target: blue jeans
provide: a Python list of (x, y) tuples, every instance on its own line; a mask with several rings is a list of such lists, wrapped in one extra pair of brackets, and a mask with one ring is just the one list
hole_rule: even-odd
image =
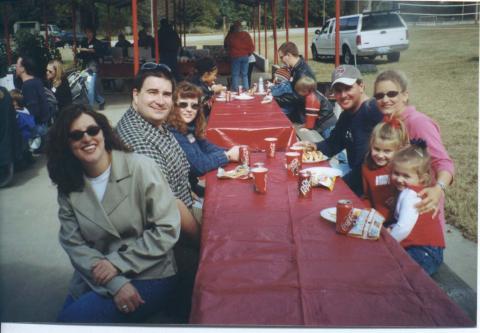
[(408, 254), (430, 275), (434, 274), (438, 269), (438, 267), (442, 264), (443, 260), (443, 248), (431, 246), (411, 246), (405, 249)]
[(92, 291), (86, 293), (82, 295), (76, 300), (69, 294), (57, 318), (57, 322), (84, 323), (137, 323), (142, 322), (155, 313), (165, 310), (167, 306), (171, 301), (171, 295), (177, 281), (176, 275), (170, 277), (162, 279), (146, 280), (134, 280), (130, 281), (137, 290), (145, 302), (134, 312), (126, 314), (118, 310), (114, 302), (112, 297), (104, 297)]
[(99, 105), (104, 104), (105, 100), (102, 96), (101, 96), (99, 91), (100, 89), (100, 83), (97, 77), (97, 70), (96, 65), (89, 65), (90, 71), (89, 75), (90, 74), (86, 81), (87, 92), (88, 102), (89, 100), (89, 105), (93, 108), (96, 101)]
[(248, 80), (248, 56), (244, 56), (242, 57), (232, 58), (231, 66), (232, 78), (232, 85), (231, 90), (236, 91), (239, 85), (242, 85), (244, 90), (249, 89)]
[[(330, 163), (330, 166), (341, 171), (342, 173), (342, 177), (351, 171), (351, 169), (348, 163), (348, 161), (345, 150), (343, 150), (335, 156), (338, 162), (339, 163), (333, 162)], [(332, 126), (321, 131), (320, 134), (324, 139), (326, 139), (330, 137), (331, 133), (335, 127), (335, 125)]]

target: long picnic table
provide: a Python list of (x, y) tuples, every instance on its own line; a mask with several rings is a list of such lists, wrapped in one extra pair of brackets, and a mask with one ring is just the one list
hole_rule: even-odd
[(206, 132), (207, 139), (216, 144), (223, 147), (229, 147), (242, 144), (247, 145), (254, 151), (264, 150), (264, 143), (263, 139), (267, 137), (276, 137), (278, 140), (277, 145), (277, 149), (283, 151), (294, 142), (296, 141), (296, 135), (294, 127), (287, 117), (282, 113), (280, 108), (275, 101), (263, 104), (261, 103), (263, 96), (254, 96), (253, 100), (234, 100), (227, 102), (214, 101)]
[[(252, 162), (263, 161), (268, 170), (267, 194), (254, 193), (252, 180), (217, 179), (215, 170), (207, 174), (202, 229), (200, 259), (193, 295), (190, 323), (208, 325), (295, 325), (323, 327), (471, 327), (475, 325), (465, 314), (408, 255), (384, 229), (377, 241), (352, 238), (335, 233), (335, 224), (320, 217), (320, 210), (335, 206), (338, 199), (351, 199), (355, 207), (362, 208), (363, 204), (339, 177), (332, 191), (324, 188), (314, 188), (311, 200), (298, 198), (297, 179), (287, 175), (284, 163), (284, 153), (277, 153), (276, 159), (267, 159), (264, 153), (252, 153)], [(227, 169), (235, 167), (232, 163)]]

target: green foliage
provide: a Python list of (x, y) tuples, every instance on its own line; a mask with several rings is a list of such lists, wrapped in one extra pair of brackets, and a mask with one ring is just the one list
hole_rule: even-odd
[(4, 43), (0, 43), (0, 78), (5, 76), (7, 74), (8, 64), (8, 60), (6, 50), (6, 46)]
[(18, 31), (15, 36), (16, 48), (15, 52), (17, 56), (28, 56), (32, 58), (37, 66), (35, 75), (39, 77), (44, 77), (44, 71), (49, 61), (54, 58), (59, 59), (61, 58), (59, 51), (55, 49), (53, 40), (50, 40), (49, 49), (45, 46), (45, 40), (42, 36), (30, 33), (26, 31)]

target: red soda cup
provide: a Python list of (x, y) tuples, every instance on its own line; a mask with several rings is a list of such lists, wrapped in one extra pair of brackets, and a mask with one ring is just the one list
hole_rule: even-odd
[(304, 161), (303, 160), (304, 149), (303, 146), (296, 144), (295, 144), (291, 146), (290, 145), (289, 150), (293, 152), (298, 152), (300, 155), (300, 162)]
[(268, 169), (264, 167), (256, 167), (251, 170), (254, 180), (254, 190), (258, 193), (264, 194), (267, 190), (267, 175)]
[(301, 168), (301, 157), (300, 153), (296, 152), (287, 152), (286, 154), (285, 152), (286, 160), (286, 164), (287, 172), (289, 176), (297, 176), (299, 171)]
[(276, 147), (276, 143), (278, 140), (277, 138), (269, 137), (264, 139), (264, 140), (266, 143), (266, 152), (267, 158), (273, 158), (275, 157)]

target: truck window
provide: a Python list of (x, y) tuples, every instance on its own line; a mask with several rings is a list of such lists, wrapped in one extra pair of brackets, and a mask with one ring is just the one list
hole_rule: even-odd
[(357, 28), (358, 21), (359, 17), (357, 16), (353, 17), (347, 18), (342, 18), (340, 21), (340, 29), (341, 31), (356, 30)]
[(381, 14), (367, 15), (363, 16), (362, 23), (362, 31), (376, 30), (381, 29), (393, 28), (404, 27), (404, 26), (400, 19), (398, 15), (392, 13), (390, 14)]
[(335, 25), (335, 21), (332, 21), (332, 25), (331, 23), (329, 30), (329, 34), (331, 34), (333, 29)]
[(324, 26), (323, 26), (321, 30), (321, 34), (327, 33), (330, 22), (328, 22), (330, 21), (326, 22)]

